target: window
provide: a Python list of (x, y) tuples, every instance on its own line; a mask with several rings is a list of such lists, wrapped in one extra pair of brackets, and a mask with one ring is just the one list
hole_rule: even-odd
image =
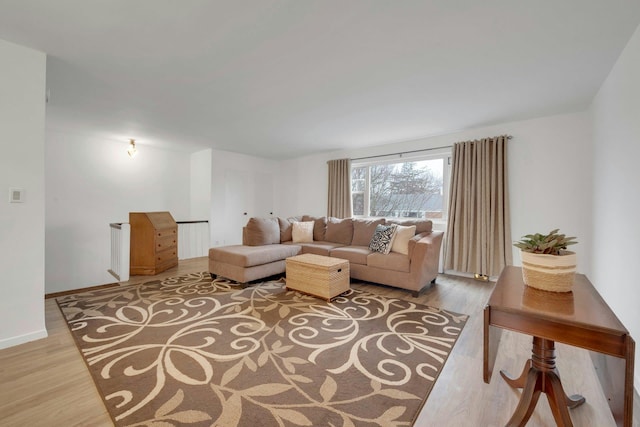
[(448, 153), (399, 161), (398, 159), (372, 163), (352, 163), (352, 200), (354, 216), (445, 219), (446, 215), (449, 169), (448, 161), (449, 155)]

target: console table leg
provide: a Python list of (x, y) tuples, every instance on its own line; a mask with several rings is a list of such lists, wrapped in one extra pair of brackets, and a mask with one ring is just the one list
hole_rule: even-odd
[(569, 403), (573, 404), (572, 408), (582, 403), (586, 400), (583, 397), (581, 402), (570, 400), (565, 393), (559, 377), (556, 372), (546, 372), (544, 374), (546, 383), (544, 392), (547, 394), (547, 398), (553, 415), (557, 425), (570, 427), (573, 426), (568, 409)]
[(566, 406), (571, 409), (575, 408), (580, 405), (586, 402), (586, 397), (585, 399), (582, 395), (576, 394), (575, 394), (571, 396), (565, 396), (566, 402)]
[(559, 374), (555, 364), (555, 343), (550, 340), (533, 337), (532, 358), (526, 362), (522, 374), (517, 378), (512, 378), (505, 372), (501, 370), (501, 375), (511, 387), (523, 389), (518, 405), (513, 415), (507, 424), (508, 427), (524, 426), (532, 414), (541, 392), (546, 394), (554, 418), (558, 426), (569, 427), (573, 426), (568, 409), (577, 407), (585, 402), (585, 398), (579, 395), (567, 396), (562, 386)]
[(531, 368), (532, 364), (531, 360), (528, 360), (525, 364), (522, 371), (520, 376), (516, 378), (510, 376), (506, 371), (502, 370), (500, 371), (501, 377), (513, 388), (524, 388), (527, 378), (527, 376)]
[(525, 425), (533, 413), (542, 389), (542, 377), (538, 371), (532, 368), (527, 373), (526, 383), (524, 387), (517, 408), (509, 421), (506, 425), (506, 427), (520, 427)]

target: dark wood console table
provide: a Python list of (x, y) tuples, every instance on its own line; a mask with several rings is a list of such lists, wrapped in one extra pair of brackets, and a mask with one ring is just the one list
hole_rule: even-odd
[(572, 292), (566, 293), (547, 292), (528, 287), (523, 283), (521, 267), (505, 267), (484, 310), (484, 353), (483, 374), (486, 384), (490, 381), (502, 330), (505, 329), (533, 336), (532, 357), (525, 364), (522, 374), (516, 379), (501, 371), (502, 376), (510, 386), (523, 389), (519, 404), (507, 426), (524, 426), (533, 412), (540, 393), (546, 393), (556, 423), (560, 426), (573, 426), (568, 409), (583, 404), (585, 400), (581, 395), (567, 396), (564, 392), (555, 363), (555, 341), (590, 350), (601, 383), (617, 425), (627, 427), (632, 427), (633, 395), (633, 379), (635, 344), (629, 333), (585, 276), (577, 274)]

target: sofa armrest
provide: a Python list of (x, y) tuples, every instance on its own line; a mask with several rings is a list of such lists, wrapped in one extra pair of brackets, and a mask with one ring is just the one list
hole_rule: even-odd
[(423, 233), (422, 237), (410, 244), (410, 273), (413, 282), (423, 286), (435, 279), (438, 274), (440, 251), (444, 234), (444, 231), (432, 231), (427, 233)]

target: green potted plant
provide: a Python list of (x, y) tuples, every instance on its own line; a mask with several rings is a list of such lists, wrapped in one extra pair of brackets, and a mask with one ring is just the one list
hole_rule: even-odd
[(547, 234), (536, 233), (523, 236), (520, 241), (514, 243), (514, 246), (519, 248), (523, 267), (523, 281), (529, 286), (543, 290), (557, 292), (568, 292), (572, 289), (576, 268), (577, 260), (575, 252), (566, 250), (568, 246), (578, 243), (575, 237), (568, 237), (564, 234), (559, 233), (559, 229), (556, 229)]

